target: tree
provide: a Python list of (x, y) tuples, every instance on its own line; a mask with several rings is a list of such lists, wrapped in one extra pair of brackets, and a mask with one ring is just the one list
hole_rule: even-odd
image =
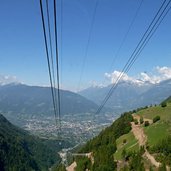
[(145, 150), (144, 146), (140, 146), (140, 154), (143, 155), (145, 151)]
[(151, 171), (154, 171), (152, 166), (151, 165), (149, 170)]
[(153, 118), (153, 123), (154, 123), (160, 120), (160, 116), (157, 116)]
[(91, 163), (90, 159), (89, 159), (86, 157), (79, 157), (77, 161), (76, 159), (77, 163), (77, 166), (75, 170), (78, 171), (86, 171), (86, 169), (89, 169), (89, 171), (91, 167)]
[(166, 107), (167, 105), (167, 103), (166, 102), (162, 102), (161, 105), (161, 107)]
[(136, 125), (138, 124), (138, 120), (136, 119), (134, 119), (135, 126)]
[(158, 171), (167, 171), (166, 166), (167, 165), (163, 162), (161, 166), (160, 166)]
[(123, 143), (124, 145), (127, 141), (127, 139), (123, 139)]
[(145, 121), (144, 124), (145, 127), (149, 126), (149, 124), (150, 126), (149, 121)]
[(134, 153), (136, 152), (133, 152), (130, 157), (129, 164), (129, 170), (132, 171), (145, 171), (144, 165), (142, 160), (142, 156), (141, 156), (140, 152)]
[(62, 164), (61, 164), (57, 166), (52, 169), (52, 171), (66, 171), (66, 169), (64, 165)]
[(144, 120), (142, 116), (140, 118), (140, 124), (143, 124), (144, 122)]
[(124, 148), (121, 155), (122, 155), (123, 160), (125, 160), (127, 154), (125, 148)]

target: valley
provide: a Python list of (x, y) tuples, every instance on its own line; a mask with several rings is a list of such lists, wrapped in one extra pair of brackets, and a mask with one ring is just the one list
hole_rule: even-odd
[[(109, 125), (115, 120), (117, 116), (111, 116), (110, 114), (106, 114), (101, 116), (98, 115), (93, 117), (91, 113), (87, 113), (85, 114), (78, 114), (66, 115), (62, 117), (61, 122), (61, 126), (60, 130), (61, 138), (66, 140), (70, 142), (74, 145), (81, 143), (84, 143), (91, 138), (95, 136), (103, 129)], [(34, 117), (29, 119), (23, 119), (22, 117), (22, 128), (29, 131), (30, 132), (43, 138), (50, 138), (54, 139), (57, 138), (58, 140), (59, 127), (55, 125), (54, 117), (46, 117), (38, 118)]]
[(0, 19), (1, 23), (0, 30), (0, 171), (171, 171), (171, 61), (171, 12), (171, 0), (146, 1), (142, 0), (127, 1), (123, 0), (42, 0), (33, 1), (14, 0), (5, 0), (0, 3)]
[[(0, 86), (0, 112), (10, 121), (14, 124), (19, 126), (24, 129), (27, 130), (33, 134), (43, 138), (47, 138), (54, 139), (58, 138), (59, 130), (59, 126), (58, 115), (57, 118), (57, 127), (55, 123), (55, 119), (50, 91), (49, 87), (30, 86), (18, 83), (19, 84), (9, 84)], [(95, 136), (104, 128), (108, 125), (112, 123), (118, 116), (117, 114), (113, 114), (112, 110), (109, 108), (105, 108), (100, 114), (96, 115), (95, 112), (99, 106), (97, 104), (76, 93), (74, 93), (69, 91), (61, 90), (61, 103), (62, 101), (61, 110), (61, 128), (60, 133), (62, 136), (61, 138), (66, 140), (74, 145), (80, 143), (84, 143), (91, 138)]]

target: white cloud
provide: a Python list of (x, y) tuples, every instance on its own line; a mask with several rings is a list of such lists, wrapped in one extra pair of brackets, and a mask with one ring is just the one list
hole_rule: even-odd
[(136, 78), (128, 76), (126, 73), (123, 73), (119, 71), (115, 71), (111, 73), (105, 73), (105, 78), (106, 78), (111, 81), (111, 83), (117, 82), (116, 81), (120, 75), (120, 74), (124, 74), (123, 75), (121, 79), (121, 81), (127, 81), (141, 85), (142, 85), (146, 82), (152, 83), (153, 84), (160, 83), (162, 81), (169, 79), (171, 79), (171, 68), (169, 67), (165, 67), (167, 66), (161, 67), (157, 66), (156, 68), (155, 66), (154, 72), (152, 74), (150, 73), (141, 72)]
[(163, 80), (170, 79), (171, 77), (171, 68), (165, 66), (163, 67), (158, 67), (160, 66), (156, 67), (156, 69), (160, 75), (161, 75)]
[(120, 80), (121, 81), (126, 81), (138, 84), (142, 84), (142, 81), (129, 76), (125, 73), (118, 71), (114, 71), (113, 73), (109, 74), (110, 73), (105, 73), (105, 77), (111, 80), (111, 83), (115, 83), (122, 74), (122, 76)]
[(155, 66), (154, 72), (153, 74), (141, 73), (140, 76), (141, 74), (141, 79), (144, 81), (148, 81), (154, 84), (159, 83), (162, 81), (169, 79), (171, 79), (171, 68), (169, 67), (165, 67), (167, 66), (161, 67), (157, 66), (156, 68)]
[(148, 82), (154, 84), (161, 82), (160, 81), (160, 77), (155, 75), (148, 74), (144, 72), (140, 73), (140, 74), (139, 78), (140, 76), (140, 80), (142, 80), (144, 82)]
[(19, 82), (16, 77), (17, 76), (4, 75), (0, 75), (0, 85), (4, 85), (12, 83), (19, 83)]

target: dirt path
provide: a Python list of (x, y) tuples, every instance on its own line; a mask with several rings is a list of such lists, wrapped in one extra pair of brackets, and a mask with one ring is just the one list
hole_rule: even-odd
[(75, 169), (77, 165), (76, 162), (73, 162), (70, 166), (66, 167), (66, 170), (69, 171), (74, 171), (74, 169)]
[[(74, 153), (71, 155), (76, 156), (83, 156), (88, 157), (91, 161), (92, 164), (94, 164), (94, 160), (93, 153), (91, 152), (89, 153)], [(73, 170), (77, 167), (77, 163), (75, 162), (73, 162), (70, 166), (66, 167), (66, 170), (69, 171), (75, 171)]]
[(144, 133), (143, 129), (139, 126), (141, 125), (135, 125), (135, 123), (133, 122), (131, 122), (132, 127), (132, 131), (136, 139), (137, 139), (140, 146), (145, 146), (146, 142), (147, 142), (147, 138), (145, 134)]
[[(136, 114), (131, 115), (133, 116), (133, 118), (138, 120), (139, 121), (140, 120), (140, 116)], [(151, 125), (153, 122), (153, 120), (151, 119), (143, 118), (144, 121), (148, 121)]]
[[(139, 125), (135, 125), (135, 123), (133, 122), (131, 122), (132, 127), (132, 131), (136, 139), (137, 139), (140, 146), (144, 146), (145, 148), (145, 152), (143, 156), (145, 157), (143, 158), (147, 158), (151, 163), (153, 165), (158, 168), (160, 165), (160, 163), (156, 161), (154, 157), (150, 154), (146, 148), (147, 137), (144, 132), (143, 128), (138, 124)], [(134, 119), (138, 119), (139, 121), (140, 117), (137, 115), (138, 116), (133, 115)], [(152, 122), (151, 121), (151, 120), (148, 119), (148, 121)], [(146, 120), (147, 120), (147, 119), (143, 119)]]

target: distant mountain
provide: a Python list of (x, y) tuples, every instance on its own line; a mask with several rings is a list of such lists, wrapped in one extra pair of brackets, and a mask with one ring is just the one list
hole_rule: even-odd
[(170, 95), (167, 99), (162, 102), (163, 103), (171, 103), (171, 97)]
[[(112, 108), (115, 112), (119, 113), (139, 107), (140, 107), (152, 104), (158, 104), (165, 99), (170, 95), (171, 95), (171, 79), (159, 83), (157, 84), (152, 84), (148, 82), (145, 82), (141, 84), (137, 84), (133, 82), (127, 81), (123, 81), (119, 83), (116, 89), (106, 104), (106, 106)], [(106, 87), (91, 87), (80, 92), (78, 93), (81, 95), (93, 101), (99, 105), (102, 101), (107, 93), (110, 89), (112, 85), (110, 85)]]
[(0, 170), (3, 171), (26, 171), (30, 170), (34, 171), (47, 170), (54, 164), (60, 160), (59, 156), (57, 153), (57, 148), (52, 149), (49, 144), (48, 146), (47, 146), (44, 141), (34, 136), (29, 135), (27, 132), (11, 124), (4, 116), (0, 114)]
[[(40, 116), (52, 116), (53, 114), (53, 109), (52, 102), (51, 91), (49, 87), (29, 86), (21, 84), (7, 84), (9, 85), (0, 86), (0, 112), (5, 113), (7, 113), (14, 116), (18, 114), (22, 114)], [(82, 96), (78, 94), (69, 91), (61, 90), (60, 89), (61, 101), (61, 114), (63, 115), (70, 114), (85, 113), (90, 112), (92, 113), (96, 111), (98, 107), (98, 105)]]
[(170, 80), (163, 81), (157, 84), (153, 85), (150, 89), (143, 93), (139, 96), (138, 95), (138, 100), (133, 102), (137, 105), (136, 107), (149, 105), (152, 104), (158, 104), (160, 103), (171, 95), (171, 79), (168, 79)]
[[(115, 110), (115, 112), (119, 112), (118, 113), (126, 111), (132, 108), (133, 107), (129, 105), (132, 104), (138, 96), (145, 92), (152, 87), (152, 84), (148, 83), (144, 83), (143, 85), (137, 84), (133, 82), (127, 81), (123, 81), (118, 84), (117, 88), (112, 95), (106, 104), (106, 107), (109, 107)], [(106, 87), (91, 87), (80, 92), (79, 91), (80, 95), (81, 95), (93, 101), (99, 105), (100, 105), (102, 101), (111, 88), (113, 86), (111, 85), (110, 85)]]

